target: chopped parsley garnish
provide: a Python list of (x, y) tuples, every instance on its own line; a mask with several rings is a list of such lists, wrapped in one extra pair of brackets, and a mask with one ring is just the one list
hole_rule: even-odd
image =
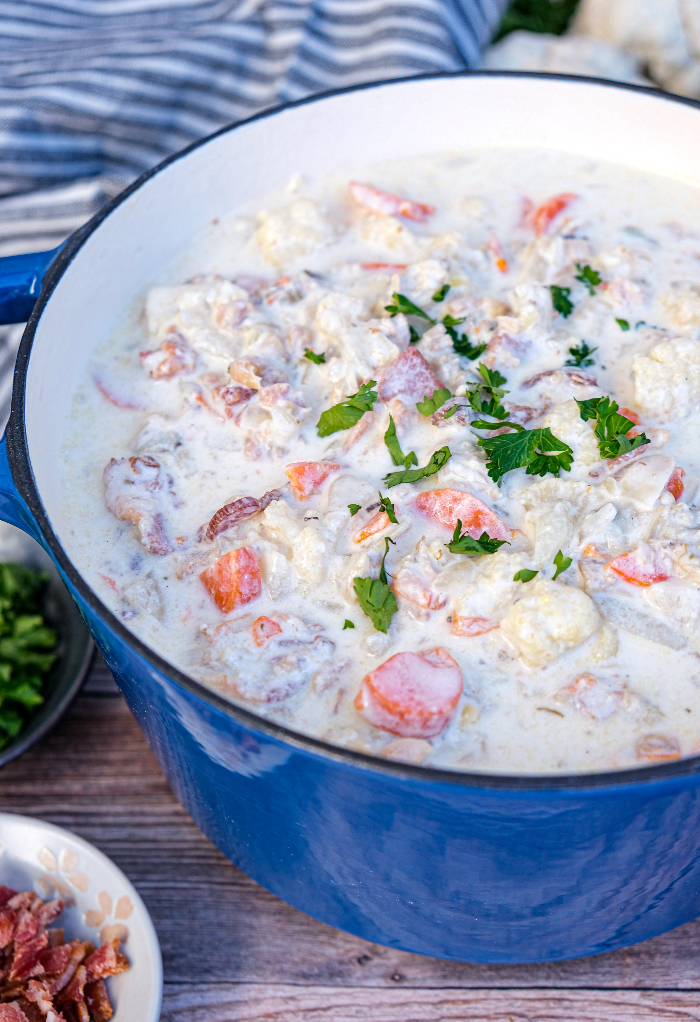
[(384, 440), (392, 459), (394, 465), (403, 465), (406, 469), (418, 462), (415, 453), (412, 451), (404, 455), (399, 443), (396, 432), (396, 427), (392, 416), (390, 416), (388, 428), (384, 435)]
[(515, 573), (513, 577), (513, 581), (519, 581), (523, 583), (526, 583), (534, 579), (538, 572), (530, 569), (524, 568)]
[(354, 629), (355, 627), (354, 623), (350, 620), (346, 618), (342, 630), (350, 629)]
[(393, 524), (398, 524), (398, 521), (395, 515), (395, 510), (394, 505), (388, 497), (384, 497), (379, 491), (379, 501), (383, 512), (387, 514), (389, 521)]
[(446, 296), (450, 289), (450, 284), (443, 284), (432, 296), (432, 301), (436, 303), (442, 302)]
[(383, 479), (387, 486), (391, 488), (402, 483), (411, 483), (430, 476), (436, 473), (444, 466), (451, 456), (450, 448), (446, 446), (433, 453), (427, 465), (421, 468), (409, 469), (390, 473)]
[(423, 416), (428, 417), (444, 405), (447, 400), (452, 396), (448, 389), (436, 389), (430, 397), (426, 395), (423, 400), (416, 403), (416, 408)]
[(569, 568), (572, 563), (572, 558), (568, 557), (564, 558), (561, 550), (559, 550), (555, 556), (553, 562), (556, 568), (555, 574), (553, 576), (553, 581), (557, 579), (558, 576)]
[(565, 366), (586, 367), (593, 364), (594, 360), (591, 356), (598, 348), (589, 348), (586, 342), (583, 340), (579, 346), (567, 349), (572, 357), (564, 362)]
[(571, 289), (554, 285), (550, 285), (550, 290), (552, 298), (552, 303), (555, 310), (565, 318), (569, 316), (574, 308), (573, 304), (569, 299)]
[(478, 540), (473, 538), (467, 534), (461, 535), (462, 521), (458, 520), (451, 543), (445, 544), (450, 552), (469, 555), (482, 555), (495, 553), (500, 547), (508, 542), (492, 538), (484, 531)]
[(610, 459), (629, 452), (651, 442), (643, 432), (630, 439), (626, 434), (635, 427), (635, 423), (619, 412), (617, 403), (608, 397), (599, 397), (577, 402), (583, 420), (595, 420), (594, 432), (598, 440), (599, 451), (602, 459)]
[(630, 326), (629, 322), (625, 319), (616, 317), (615, 320), (619, 327), (623, 332), (629, 331)]
[(393, 293), (392, 296), (394, 304), (385, 306), (386, 311), (389, 312), (391, 317), (401, 314), (415, 316), (419, 317), (426, 320), (433, 325), (437, 322), (405, 296), (399, 293)]
[(490, 369), (481, 363), (476, 367), (482, 379), (470, 386), (467, 390), (466, 398), (470, 407), (479, 415), (488, 415), (499, 420), (507, 419), (508, 413), (500, 400), (508, 391), (501, 388), (506, 380), (498, 371)]
[(322, 413), (317, 426), (317, 432), (320, 437), (328, 436), (337, 431), (349, 429), (357, 423), (366, 411), (371, 410), (378, 396), (377, 391), (372, 389), (376, 385), (376, 381), (372, 380), (362, 385), (357, 393)]
[(352, 517), (361, 509), (361, 505), (357, 504), (347, 504)]
[(417, 332), (413, 326), (409, 326), (410, 345), (413, 345), (417, 343), (421, 340), (421, 335)]
[[(549, 427), (526, 430), (517, 423), (502, 423), (516, 431), (487, 438), (480, 438), (477, 442), (489, 455), (486, 465), (490, 477), (497, 483), (508, 472), (520, 467), (525, 467), (527, 474), (544, 476), (548, 473), (555, 475), (561, 470), (569, 471), (573, 460), (573, 452), (569, 446), (556, 438)], [(480, 429), (492, 429), (499, 424), (475, 421), (471, 424)]]
[(312, 362), (317, 365), (325, 363), (325, 353), (315, 354), (310, 348), (306, 348), (304, 352), (304, 357)]
[(376, 630), (386, 633), (391, 622), (392, 617), (398, 610), (396, 599), (388, 584), (385, 568), (385, 562), (390, 543), (396, 545), (389, 537), (385, 537), (385, 553), (382, 560), (378, 579), (354, 577), (353, 586), (362, 610), (372, 621)]
[(576, 267), (579, 272), (575, 275), (575, 279), (584, 284), (588, 290), (590, 295), (594, 295), (596, 286), (602, 282), (599, 274), (588, 265), (582, 265), (576, 262)]
[(470, 341), (466, 333), (459, 336), (455, 328), (464, 322), (464, 317), (459, 319), (455, 318), (450, 315), (446, 315), (441, 321), (452, 340), (453, 344), (453, 348), (456, 353), (465, 357), (472, 361), (479, 357), (485, 351), (487, 346), (485, 343), (480, 345), (473, 346)]

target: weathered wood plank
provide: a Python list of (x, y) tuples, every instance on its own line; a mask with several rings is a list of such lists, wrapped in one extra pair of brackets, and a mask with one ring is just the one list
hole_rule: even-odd
[(447, 1022), (451, 1020), (482, 1022), (658, 1022), (697, 1022), (700, 1018), (698, 994), (650, 991), (548, 990), (503, 990), (403, 989), (359, 990), (352, 988), (282, 986), (241, 984), (235, 985), (192, 985), (185, 990), (170, 986), (166, 988), (161, 1022), (252, 1022), (263, 1019), (267, 1022), (424, 1022)]
[[(0, 772), (0, 809), (38, 816), (78, 832), (110, 855), (136, 884), (151, 911), (162, 943), (166, 977), (179, 982), (308, 984), (326, 987), (419, 988), (568, 988), (575, 987), (700, 989), (700, 920), (636, 947), (594, 958), (529, 966), (494, 966), (434, 960), (373, 945), (316, 922), (267, 893), (228, 862), (199, 832), (170, 792), (156, 762), (121, 697), (103, 694), (80, 697), (64, 720), (41, 744)], [(183, 902), (187, 907), (187, 941), (183, 941)]]

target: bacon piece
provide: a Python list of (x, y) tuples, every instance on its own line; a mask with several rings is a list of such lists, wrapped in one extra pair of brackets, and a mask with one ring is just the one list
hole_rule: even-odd
[(547, 414), (552, 409), (552, 401), (547, 398), (543, 398), (538, 406), (527, 406), (504, 402), (504, 406), (508, 412), (508, 420), (513, 421), (521, 425), (525, 425), (530, 422)]
[(453, 614), (451, 625), (451, 631), (453, 635), (471, 637), (484, 634), (499, 627), (499, 622), (480, 617), (460, 617)]
[(45, 928), (60, 915), (64, 907), (63, 901), (59, 899), (56, 899), (40, 905), (35, 911), (36, 918), (38, 919), (40, 927)]
[(225, 415), (229, 418), (232, 418), (234, 414), (233, 409), (240, 404), (248, 401), (258, 392), (254, 389), (236, 385), (229, 385), (216, 387), (212, 391), (212, 396), (216, 399), (221, 400), (224, 406)]
[(493, 258), (496, 268), (502, 273), (508, 272), (508, 264), (502, 247), (496, 236), (492, 234), (487, 245), (487, 249)]
[(284, 371), (266, 366), (260, 359), (252, 356), (245, 358), (240, 358), (231, 363), (228, 368), (229, 374), (233, 380), (247, 388), (258, 390), (262, 387), (268, 387), (276, 384), (288, 382), (287, 376)]
[(160, 477), (161, 467), (159, 462), (150, 455), (142, 455), (125, 459), (111, 459), (104, 471), (106, 507), (120, 520), (129, 520), (137, 526), (143, 544), (152, 554), (163, 555), (169, 554), (173, 548), (167, 536), (163, 515), (158, 507), (157, 493), (163, 489)]
[(670, 569), (662, 555), (656, 549), (649, 547), (639, 547), (626, 554), (618, 556), (606, 564), (605, 568), (613, 571), (630, 584), (646, 587), (668, 579), (672, 576)]
[(181, 373), (190, 373), (195, 370), (197, 362), (197, 356), (184, 337), (177, 331), (171, 330), (162, 344), (156, 350), (140, 352), (139, 357), (144, 368), (148, 371), (151, 378), (157, 380), (170, 378)]
[(46, 1015), (53, 1006), (51, 993), (46, 983), (32, 979), (28, 983), (24, 992), (24, 996), (28, 1002), (31, 1002), (38, 1006), (43, 1015)]
[(44, 974), (44, 969), (40, 960), (42, 951), (48, 946), (48, 934), (44, 932), (32, 940), (20, 945), (16, 945), (10, 971), (8, 977), (9, 981), (26, 979)]
[(241, 547), (225, 554), (211, 567), (202, 572), (199, 576), (211, 598), (223, 614), (228, 614), (234, 609), (253, 601), (261, 595), (262, 590), (260, 570), (255, 552), (251, 547)]
[(675, 737), (658, 734), (649, 734), (638, 741), (635, 748), (637, 758), (655, 762), (674, 760), (680, 758), (681, 752), (679, 741)]
[(412, 404), (432, 396), (435, 390), (442, 389), (442, 384), (433, 373), (423, 355), (413, 347), (407, 349), (386, 367), (380, 377), (377, 388), (379, 400), (385, 402), (397, 397)]
[(16, 1001), (8, 1003), (0, 1004), (0, 1022), (29, 1022), (27, 1017), (21, 1009)]
[(281, 489), (266, 492), (261, 499), (250, 496), (242, 497), (220, 508), (213, 516), (206, 527), (202, 538), (210, 541), (233, 526), (264, 510), (273, 501), (281, 499), (283, 495)]
[[(57, 1011), (51, 1006), (48, 1013), (43, 1013), (37, 1004), (28, 1000), (23, 996), (19, 996), (16, 1002), (23, 1012), (29, 1022), (45, 1022), (50, 1013)], [(59, 1016), (63, 1022), (67, 1022), (63, 1018), (63, 1016)]]
[(329, 475), (342, 469), (343, 465), (320, 462), (303, 462), (289, 464), (284, 471), (291, 482), (294, 497), (299, 500), (305, 500), (314, 493), (318, 491)]
[(71, 940), (68, 945), (71, 949), (70, 957), (65, 967), (59, 975), (48, 977), (46, 981), (52, 996), (61, 991), (69, 983), (78, 967), (87, 953), (87, 949), (92, 946), (87, 942), (83, 942), (79, 940)]
[(548, 199), (544, 202), (532, 213), (531, 220), (532, 226), (535, 232), (538, 237), (545, 233), (552, 222), (577, 196), (572, 193), (562, 193)]
[(27, 909), (22, 909), (18, 916), (14, 936), (15, 943), (25, 943), (33, 939), (38, 934), (40, 927), (39, 919), (35, 916)]
[(107, 991), (106, 985), (103, 979), (99, 979), (90, 983), (86, 984), (84, 994), (86, 1003), (94, 1022), (109, 1022), (113, 1017), (113, 1011)]
[(378, 534), (388, 527), (391, 523), (387, 513), (382, 510), (370, 520), (354, 537), (354, 541), (359, 543)]
[(680, 466), (676, 466), (673, 471), (666, 485), (665, 489), (670, 492), (676, 501), (680, 500), (683, 494), (684, 490), (683, 476), (685, 475), (684, 469)]
[(446, 725), (456, 706), (462, 691), (462, 673), (458, 665), (445, 649), (439, 647), (418, 653), (406, 652), (397, 653), (364, 677), (354, 705), (371, 725), (402, 737), (429, 738), (439, 734)]
[(492, 538), (503, 540), (512, 540), (513, 532), (485, 502), (467, 492), (449, 488), (421, 492), (415, 499), (415, 505), (420, 512), (454, 531), (459, 520), (462, 524), (462, 532), (478, 540), (484, 531)]
[(0, 948), (5, 948), (12, 942), (18, 917), (17, 912), (6, 905), (0, 907)]
[(33, 905), (38, 899), (33, 891), (25, 891), (15, 895), (6, 903), (9, 908), (17, 910), (26, 909)]
[(119, 949), (120, 942), (117, 937), (112, 940), (105, 942), (86, 959), (84, 963), (88, 982), (125, 972), (129, 967), (129, 960)]
[(264, 615), (257, 618), (254, 622), (252, 628), (254, 642), (258, 647), (262, 647), (266, 641), (276, 634), (281, 634), (282, 629), (276, 621)]
[(73, 949), (70, 944), (63, 944), (59, 946), (49, 947), (41, 954), (40, 961), (46, 974), (50, 976), (55, 976), (63, 973), (66, 968), (71, 957)]
[(597, 379), (590, 374), (575, 368), (562, 367), (558, 369), (544, 371), (539, 373), (525, 381), (522, 386), (527, 388), (531, 387), (545, 379), (558, 376), (558, 379), (553, 380), (554, 383), (563, 382), (567, 379), (571, 383), (578, 386), (597, 386)]
[(498, 363), (509, 368), (518, 366), (520, 362), (519, 356), (525, 356), (531, 347), (531, 341), (525, 338), (514, 337), (505, 333), (498, 333), (489, 340), (484, 357), (480, 360), (491, 369)]
[(407, 264), (403, 264), (380, 262), (369, 262), (360, 264), (361, 269), (366, 271), (385, 270), (383, 269), (400, 272), (407, 268)]
[(619, 407), (619, 413), (627, 418), (637, 425), (641, 425), (641, 418), (637, 413), (630, 409), (626, 407)]
[(4, 885), (0, 885), (0, 906), (4, 906), (10, 899), (16, 896), (17, 892), (10, 888)]
[(379, 215), (398, 216), (420, 223), (424, 222), (437, 211), (434, 206), (403, 198), (381, 190), (371, 185), (354, 181), (350, 181), (348, 187), (350, 192), (355, 201), (366, 208)]
[(404, 567), (396, 574), (392, 588), (395, 593), (404, 599), (425, 610), (433, 610), (443, 608), (446, 603), (446, 598), (434, 592), (419, 573), (409, 567)]
[[(81, 964), (77, 968), (71, 980), (59, 994), (59, 1000), (64, 1003), (79, 1002), (84, 999), (84, 988), (87, 981), (87, 970), (85, 964)], [(90, 959), (85, 960), (90, 962)]]

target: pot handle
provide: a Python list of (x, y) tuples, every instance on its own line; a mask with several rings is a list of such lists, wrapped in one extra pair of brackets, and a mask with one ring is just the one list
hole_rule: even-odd
[(63, 248), (63, 244), (52, 250), (0, 258), (0, 325), (4, 325), (25, 322), (29, 317), (41, 290), (43, 278), (49, 266), (59, 251)]
[(39, 542), (44, 543), (40, 530), (29, 508), (20, 494), (15, 484), (10, 467), (7, 450), (7, 436), (5, 432), (0, 440), (0, 520), (18, 528)]

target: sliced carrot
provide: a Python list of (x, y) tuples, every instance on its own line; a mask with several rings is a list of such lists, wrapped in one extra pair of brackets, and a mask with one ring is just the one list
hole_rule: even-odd
[(684, 484), (682, 480), (685, 474), (684, 470), (681, 466), (676, 466), (673, 471), (666, 485), (665, 489), (670, 492), (677, 502), (682, 497), (684, 490)]
[(499, 627), (499, 622), (480, 617), (460, 617), (454, 614), (452, 617), (451, 630), (452, 634), (459, 636), (466, 636), (470, 637), (484, 634)]
[(508, 264), (502, 247), (495, 235), (492, 235), (487, 245), (488, 250), (492, 256), (495, 264), (500, 273), (505, 273), (508, 271)]
[(386, 512), (381, 511), (370, 520), (364, 527), (354, 538), (355, 542), (361, 542), (378, 534), (388, 527), (391, 523), (389, 518)]
[(619, 407), (619, 413), (627, 418), (637, 425), (641, 425), (641, 418), (639, 414), (630, 409), (626, 407)]
[(371, 725), (401, 737), (430, 738), (440, 733), (448, 722), (461, 695), (463, 683), (461, 668), (444, 648), (439, 647), (418, 653), (408, 652), (397, 653), (365, 676), (355, 701), (356, 708)]
[(595, 543), (588, 543), (582, 552), (582, 557), (593, 557), (595, 558), (602, 557), (601, 552)]
[(542, 203), (532, 214), (532, 225), (538, 237), (545, 233), (552, 222), (560, 212), (562, 212), (577, 196), (572, 193), (563, 193), (554, 196)]
[(671, 577), (662, 558), (655, 550), (648, 548), (644, 550), (638, 548), (628, 553), (617, 557), (606, 564), (605, 568), (613, 571), (630, 584), (641, 586), (649, 586), (659, 582), (664, 581)]
[(275, 621), (264, 615), (257, 618), (252, 625), (253, 638), (255, 643), (258, 647), (262, 647), (266, 641), (276, 634), (281, 634), (282, 630), (281, 626)]
[(329, 475), (341, 469), (342, 465), (320, 462), (303, 462), (289, 464), (284, 471), (291, 482), (294, 496), (299, 500), (305, 500), (314, 493), (318, 491)]
[(404, 270), (407, 268), (407, 264), (400, 264), (380, 262), (370, 262), (366, 263), (361, 263), (360, 266), (362, 270), (370, 271), (386, 269), (399, 272)]
[(212, 599), (222, 613), (227, 614), (236, 608), (252, 601), (260, 596), (262, 590), (260, 569), (254, 550), (248, 547), (242, 547), (229, 552), (222, 557), (210, 568), (202, 572), (199, 576)]
[(650, 761), (666, 761), (678, 759), (681, 755), (680, 743), (676, 737), (659, 734), (650, 734), (639, 740), (635, 748), (637, 758)]
[(462, 522), (462, 534), (466, 533), (476, 540), (486, 531), (491, 538), (506, 540), (512, 539), (513, 532), (496, 514), (490, 507), (478, 498), (467, 492), (455, 489), (446, 488), (419, 493), (415, 500), (415, 505), (420, 512), (454, 531), (458, 521)]
[(375, 213), (381, 215), (400, 216), (416, 222), (424, 222), (437, 211), (434, 206), (403, 198), (376, 188), (372, 185), (351, 181), (348, 186), (351, 194), (356, 202)]

